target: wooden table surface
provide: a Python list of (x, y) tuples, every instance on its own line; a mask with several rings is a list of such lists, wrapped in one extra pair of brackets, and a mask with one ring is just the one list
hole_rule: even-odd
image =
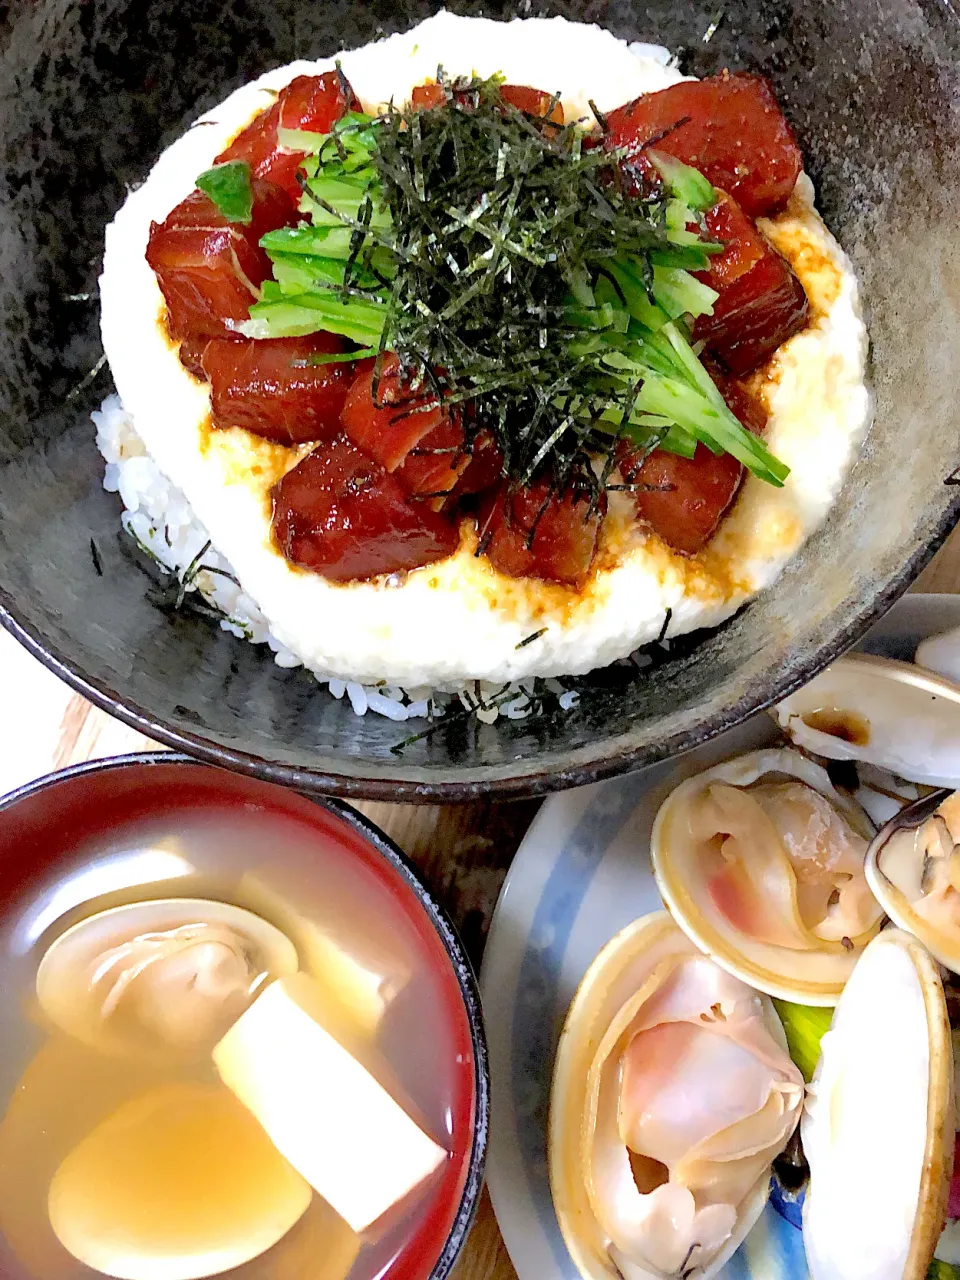
[[(475, 965), (479, 966), (488, 925), (506, 870), (540, 803), (535, 800), (504, 803), (481, 801), (461, 806), (361, 803), (357, 805), (405, 850), (452, 916)], [(4, 632), (0, 631), (0, 665), (8, 730), (0, 744), (0, 794), (55, 769), (84, 760), (156, 747), (155, 743), (98, 710), (55, 678)], [(488, 1196), (484, 1195), (476, 1221), (455, 1273), (455, 1280), (515, 1280), (516, 1276), (499, 1233)], [(960, 593), (960, 527), (915, 585), (918, 590)]]

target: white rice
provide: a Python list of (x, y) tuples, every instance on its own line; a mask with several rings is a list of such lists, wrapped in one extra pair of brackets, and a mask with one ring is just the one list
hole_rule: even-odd
[[(277, 640), (256, 601), (241, 587), (229, 561), (219, 553), (183, 493), (164, 476), (145, 447), (118, 395), (112, 394), (93, 415), (98, 449), (106, 461), (103, 485), (108, 492), (118, 493), (125, 508), (120, 519), (125, 530), (171, 579), (181, 581), (186, 595), (195, 593), (222, 614), (221, 629), (255, 644), (265, 644), (272, 650), (275, 664), (287, 669), (303, 666), (299, 658)], [(453, 691), (348, 682), (313, 668), (310, 673), (337, 699), (346, 698), (355, 714), (375, 713), (396, 721), (441, 717), (452, 709), (461, 707), (489, 724), (501, 714), (512, 720), (525, 718), (538, 708), (544, 688), (556, 697), (562, 710), (572, 709), (580, 696), (557, 680), (526, 680), (506, 686), (483, 681), (472, 682)]]

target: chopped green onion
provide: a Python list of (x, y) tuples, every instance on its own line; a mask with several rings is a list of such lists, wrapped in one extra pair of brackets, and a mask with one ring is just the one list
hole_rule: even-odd
[(200, 174), (196, 180), (196, 186), (208, 196), (223, 216), (230, 222), (249, 224), (252, 218), (253, 200), (250, 165), (245, 161), (227, 161)]
[(663, 152), (648, 149), (645, 153), (657, 168), (664, 182), (670, 190), (673, 196), (694, 210), (700, 212), (710, 209), (717, 203), (718, 195), (711, 183), (696, 169)]
[(352, 362), (374, 357), (378, 354), (379, 347), (365, 347), (352, 352), (327, 354), (319, 353), (310, 354), (306, 363), (313, 366), (320, 366), (328, 364), (344, 362)]
[(279, 148), (284, 151), (295, 153), (316, 154), (327, 141), (330, 135), (307, 131), (280, 127), (277, 131), (277, 140)]
[(691, 460), (695, 455), (697, 444), (697, 440), (680, 426), (674, 423), (660, 440), (658, 447), (666, 451)]
[(240, 324), (237, 330), (244, 336), (255, 339), (308, 335), (317, 332), (330, 332), (339, 334), (362, 345), (379, 343), (387, 316), (388, 306), (353, 298), (341, 299), (335, 292), (327, 291), (321, 294), (307, 293), (286, 297), (279, 301), (260, 301), (251, 307), (249, 320)]
[(654, 264), (652, 291), (656, 301), (672, 320), (687, 313), (695, 317), (705, 314), (712, 314), (714, 303), (719, 296), (715, 290), (697, 280), (685, 270)]

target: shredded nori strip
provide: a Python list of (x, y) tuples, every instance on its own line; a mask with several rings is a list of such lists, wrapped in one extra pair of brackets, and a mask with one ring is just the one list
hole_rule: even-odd
[(89, 543), (91, 558), (96, 573), (98, 577), (104, 577), (104, 572), (102, 560), (100, 552), (94, 538), (91, 536)]
[(415, 372), (442, 369), (444, 397), (450, 402), (472, 401), (477, 419), (493, 431), (504, 454), (504, 472), (526, 483), (548, 458), (558, 479), (594, 476), (588, 461), (597, 447), (589, 405), (585, 403), (585, 373), (594, 378), (595, 349), (578, 356), (573, 345), (585, 335), (570, 319), (568, 298), (588, 268), (595, 272), (616, 257), (668, 247), (663, 189), (643, 203), (629, 197), (608, 177), (615, 172), (601, 147), (584, 148), (582, 131), (573, 123), (560, 127), (528, 116), (503, 102), (495, 80), (449, 85), (446, 109), (387, 113), (377, 130), (374, 163), (395, 230), (398, 265), (391, 292), (393, 323), (388, 343)]

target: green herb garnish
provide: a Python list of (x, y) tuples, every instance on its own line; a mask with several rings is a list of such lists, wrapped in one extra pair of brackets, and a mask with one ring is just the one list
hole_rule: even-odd
[(223, 216), (230, 222), (246, 224), (251, 223), (253, 202), (250, 167), (246, 161), (230, 161), (217, 165), (201, 174), (196, 181), (196, 186), (208, 196)]
[(314, 354), (308, 357), (307, 364), (314, 366), (345, 362), (353, 362), (377, 356), (377, 348), (369, 348), (361, 348), (350, 352), (330, 354)]
[(699, 171), (667, 154), (651, 149), (646, 153), (675, 197), (695, 212), (707, 211), (716, 204), (718, 196), (714, 187)]
[(710, 313), (717, 294), (694, 277), (721, 248), (694, 228), (717, 195), (701, 174), (678, 162), (655, 156), (665, 185), (640, 199), (622, 190), (616, 152), (606, 151), (577, 124), (559, 126), (530, 118), (502, 101), (497, 79), (447, 83), (447, 104), (435, 110), (390, 110), (378, 119), (351, 112), (326, 137), (292, 132), (284, 143), (309, 152), (302, 171), (304, 225), (271, 233), (261, 241), (274, 265), (275, 282), (268, 281), (241, 332), (260, 339), (332, 330), (367, 348), (395, 351), (414, 376), (427, 377), (448, 403), (472, 402), (477, 421), (493, 430), (504, 456), (504, 473), (523, 484), (547, 466), (560, 486), (577, 477), (596, 488), (608, 483), (616, 442), (623, 437), (642, 450), (660, 447), (691, 457), (699, 441), (715, 453), (730, 452), (758, 477), (780, 486), (789, 471), (732, 414), (690, 344), (690, 319)]
[(960, 1268), (935, 1258), (931, 1263), (927, 1273), (926, 1280), (960, 1280)]
[(820, 1043), (823, 1035), (829, 1028), (833, 1013), (833, 1008), (806, 1006), (774, 998), (773, 1003), (784, 1027), (791, 1059), (797, 1065), (806, 1081), (810, 1083), (820, 1055)]

